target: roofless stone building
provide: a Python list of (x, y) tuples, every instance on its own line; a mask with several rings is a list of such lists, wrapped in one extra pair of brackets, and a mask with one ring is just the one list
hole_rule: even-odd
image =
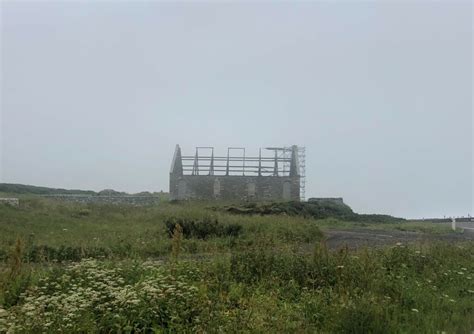
[(300, 200), (302, 182), (304, 186), (304, 169), (301, 169), (299, 152), (304, 152), (304, 148), (299, 148), (295, 145), (290, 147), (271, 147), (259, 150), (258, 155), (247, 156), (245, 148), (237, 147), (228, 147), (226, 156), (214, 155), (214, 147), (195, 147), (195, 155), (183, 155), (178, 144), (175, 150), (170, 172), (170, 195), (173, 200), (195, 199), (200, 200), (258, 201), (275, 200)]

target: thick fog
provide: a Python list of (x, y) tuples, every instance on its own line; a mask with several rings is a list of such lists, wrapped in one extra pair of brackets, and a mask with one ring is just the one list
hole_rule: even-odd
[(214, 146), (217, 153), (226, 154), (227, 146), (245, 146), (249, 154), (267, 146), (306, 145), (307, 197), (342, 197), (357, 212), (390, 214), (406, 217), (422, 217), (473, 214), (472, 9), (471, 2), (412, 2), (328, 3), (192, 3), (84, 1), (76, 2), (2, 2), (1, 6), (1, 145), (0, 182), (98, 190), (109, 188), (128, 192), (168, 190), (169, 169), (175, 145), (180, 144), (184, 153), (193, 154), (195, 146)]

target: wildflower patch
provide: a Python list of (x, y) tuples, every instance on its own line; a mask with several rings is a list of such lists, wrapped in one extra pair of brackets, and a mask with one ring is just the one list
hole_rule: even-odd
[(178, 329), (184, 325), (189, 326), (198, 320), (199, 311), (198, 306), (201, 302), (197, 287), (188, 284), (182, 275), (172, 275), (162, 268), (148, 265), (140, 267), (142, 278), (134, 282), (129, 279), (124, 271), (119, 268), (107, 268), (103, 263), (88, 259), (68, 266), (62, 274), (46, 278), (22, 296), (22, 302), (9, 310), (0, 309), (0, 332), (45, 332), (110, 331), (125, 329), (143, 331), (157, 329)]

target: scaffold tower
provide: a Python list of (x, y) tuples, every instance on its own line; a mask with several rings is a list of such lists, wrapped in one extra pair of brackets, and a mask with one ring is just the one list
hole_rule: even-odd
[(300, 179), (300, 197), (301, 201), (305, 201), (306, 199), (305, 195), (306, 177), (306, 170), (305, 166), (306, 162), (306, 158), (305, 147), (303, 146), (298, 146), (298, 155), (299, 165), (300, 171), (299, 169)]

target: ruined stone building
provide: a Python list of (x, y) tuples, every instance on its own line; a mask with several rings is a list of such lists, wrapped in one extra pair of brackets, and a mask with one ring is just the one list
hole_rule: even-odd
[(300, 200), (301, 173), (297, 146), (281, 148), (273, 147), (260, 149), (258, 154), (247, 156), (245, 148), (229, 147), (226, 156), (214, 155), (214, 147), (196, 147), (194, 155), (183, 155), (178, 144), (175, 150), (170, 172), (170, 198), (176, 200), (195, 199), (202, 200), (255, 201), (278, 200), (284, 201), (295, 200)]

